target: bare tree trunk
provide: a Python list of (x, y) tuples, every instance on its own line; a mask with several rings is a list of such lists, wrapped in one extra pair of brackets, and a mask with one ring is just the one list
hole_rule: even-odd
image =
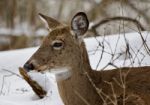
[(16, 14), (16, 8), (17, 4), (16, 0), (7, 0), (5, 1), (6, 11), (6, 16), (5, 14), (6, 18), (6, 24), (8, 28), (14, 28), (14, 21)]
[(95, 6), (88, 12), (89, 20), (96, 20), (96, 18), (100, 16), (103, 17), (109, 17), (109, 14), (106, 13), (106, 9), (109, 5), (113, 4), (111, 3), (115, 1), (113, 0), (102, 0), (101, 2), (97, 4), (95, 2)]
[(62, 13), (65, 1), (66, 0), (63, 0), (59, 1), (59, 8), (57, 16), (57, 19), (60, 20), (61, 18)]
[(35, 0), (32, 0), (28, 1), (27, 5), (28, 3), (27, 12), (27, 19), (30, 25), (33, 26), (35, 25), (36, 21), (36, 4)]

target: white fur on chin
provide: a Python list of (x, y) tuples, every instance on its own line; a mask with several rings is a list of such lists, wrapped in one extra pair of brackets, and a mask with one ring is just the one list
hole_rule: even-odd
[(57, 81), (62, 81), (68, 79), (70, 76), (71, 78), (71, 72), (69, 68), (67, 67), (61, 67), (63, 68), (59, 68), (51, 69), (50, 72), (55, 74), (56, 80)]

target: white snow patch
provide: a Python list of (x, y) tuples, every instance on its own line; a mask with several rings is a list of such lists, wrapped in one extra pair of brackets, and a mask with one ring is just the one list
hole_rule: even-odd
[(47, 94), (50, 94), (52, 91), (51, 89), (54, 84), (53, 82), (55, 81), (55, 76), (47, 72), (48, 73), (42, 73), (34, 71), (29, 72), (28, 74), (33, 80), (37, 81), (40, 86), (42, 86), (42, 87), (45, 91), (49, 92), (51, 92)]

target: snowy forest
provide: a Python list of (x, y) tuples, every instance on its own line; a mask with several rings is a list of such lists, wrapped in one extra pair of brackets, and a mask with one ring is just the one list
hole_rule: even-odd
[[(95, 35), (95, 28), (98, 32), (96, 34), (104, 35), (104, 34), (108, 35), (117, 33), (128, 32), (132, 32), (137, 29), (136, 23), (137, 24), (139, 24), (141, 28), (142, 26), (142, 30), (149, 30), (150, 19), (149, 12), (150, 12), (149, 7), (149, 0), (141, 0), (143, 1), (138, 0), (132, 1), (134, 0), (78, 0), (74, 1), (70, 0), (29, 0), (1, 0), (0, 3), (0, 37), (0, 50), (6, 50), (20, 48), (35, 46), (39, 45), (42, 36), (47, 34), (47, 31), (42, 23), (39, 18), (38, 13), (42, 13), (46, 15), (50, 16), (62, 22), (69, 23), (71, 19), (72, 16), (76, 13), (80, 11), (85, 11), (88, 16), (89, 22), (90, 20), (91, 25), (95, 25), (93, 30), (89, 30), (89, 36), (91, 36)], [(117, 18), (113, 20), (108, 22), (105, 22), (101, 24), (101, 21), (106, 19), (107, 18)], [(124, 23), (126, 27), (122, 28), (124, 26), (119, 24), (124, 20)], [(120, 19), (119, 17), (127, 17), (127, 19)], [(137, 19), (138, 23), (135, 22)]]
[[(150, 105), (150, 75), (150, 32), (150, 0), (0, 0), (0, 105)], [(73, 35), (71, 36), (66, 37), (66, 35)]]

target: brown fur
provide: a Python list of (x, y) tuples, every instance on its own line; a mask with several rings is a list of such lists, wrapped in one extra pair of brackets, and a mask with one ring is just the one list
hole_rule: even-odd
[[(78, 40), (74, 37), (72, 36), (70, 32), (70, 28), (66, 26), (62, 27), (60, 27), (53, 30), (50, 33), (44, 40), (42, 45), (41, 46), (37, 51), (30, 59), (28, 62), (32, 63), (35, 67), (36, 70), (41, 71), (57, 67), (71, 67), (70, 71), (72, 72), (72, 76), (69, 78), (65, 80), (59, 81), (58, 84), (59, 92), (63, 101), (65, 105), (104, 105), (104, 101), (105, 102), (109, 105), (114, 105), (112, 101), (119, 105), (150, 105), (150, 67), (141, 67), (123, 68), (106, 71), (95, 71), (91, 69), (89, 62), (87, 53), (85, 47), (84, 42), (83, 42), (79, 44)], [(55, 40), (61, 40), (65, 43), (63, 49), (57, 51), (52, 48), (51, 43)], [(124, 98), (126, 98), (125, 102)]]

